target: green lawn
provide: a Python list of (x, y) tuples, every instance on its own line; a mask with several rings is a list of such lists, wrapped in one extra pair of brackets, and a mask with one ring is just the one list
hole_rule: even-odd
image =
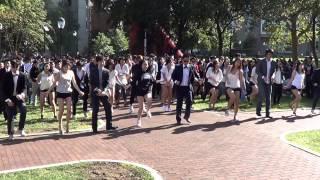
[(312, 131), (308, 131), (295, 133), (289, 134), (286, 137), (287, 140), (293, 143), (301, 146), (316, 152), (319, 153), (320, 153), (320, 130), (316, 130)]
[[(280, 101), (280, 105), (276, 105), (272, 106), (272, 109), (275, 110), (285, 110), (289, 109), (289, 104), (292, 100), (290, 96), (284, 96)], [(201, 101), (203, 100), (198, 98), (195, 100), (195, 104), (193, 104), (194, 109), (197, 110), (208, 110), (208, 101), (209, 103), (208, 96), (206, 100), (207, 101)], [(256, 102), (254, 100), (252, 104), (250, 104), (246, 101), (242, 101), (240, 105), (240, 110), (245, 111), (255, 111), (256, 106)], [(225, 110), (227, 106), (227, 101), (225, 100), (225, 96), (222, 96), (220, 101), (217, 102), (215, 106), (216, 110), (221, 111)], [(313, 100), (304, 97), (301, 102), (300, 105), (300, 107), (311, 107), (312, 101)]]
[[(42, 121), (40, 118), (40, 110), (39, 106), (35, 106), (27, 105), (27, 114), (25, 128), (26, 133), (38, 133), (43, 132), (58, 131), (58, 120), (54, 119), (53, 117), (53, 113), (51, 109), (51, 108), (46, 107), (44, 111), (44, 117)], [(86, 120), (84, 117), (82, 109), (82, 105), (78, 105), (77, 110), (77, 120), (71, 120), (70, 125), (70, 130), (78, 130), (91, 128), (91, 114)], [(7, 125), (6, 121), (4, 121), (3, 115), (0, 115), (0, 137), (4, 137), (7, 133)], [(17, 116), (17, 120), (15, 123), (15, 128), (18, 128), (19, 114)], [(64, 119), (63, 123), (65, 126), (66, 122)]]
[(66, 165), (42, 169), (38, 169), (6, 174), (0, 174), (0, 180), (41, 180), (45, 179), (56, 180), (66, 180), (103, 179), (113, 180), (120, 179), (148, 180), (152, 180), (153, 178), (149, 172), (141, 168), (136, 166), (117, 163), (93, 162), (95, 163), (82, 163), (70, 165)]

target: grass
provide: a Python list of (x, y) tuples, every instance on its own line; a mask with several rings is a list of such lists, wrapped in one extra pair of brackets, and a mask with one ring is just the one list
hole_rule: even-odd
[[(25, 128), (26, 133), (38, 133), (54, 131), (58, 131), (58, 120), (54, 119), (52, 110), (48, 107), (45, 107), (44, 112), (44, 117), (41, 121), (40, 114), (40, 110), (39, 106), (37, 106), (27, 105), (27, 115), (26, 119)], [(85, 119), (83, 113), (82, 108), (82, 104), (77, 106), (77, 119), (75, 120), (71, 119), (69, 126), (71, 131), (74, 130), (78, 130), (91, 128), (91, 119), (88, 113), (88, 119)], [(4, 120), (3, 115), (0, 115), (0, 137), (3, 137), (7, 135), (7, 122)], [(19, 118), (19, 114), (17, 114), (17, 121), (15, 121), (15, 128), (19, 127), (18, 126)], [(64, 127), (66, 123), (66, 120), (63, 121)], [(65, 112), (66, 114), (66, 110), (65, 108)]]
[(81, 163), (47, 168), (31, 170), (23, 171), (12, 173), (4, 174), (0, 174), (0, 180), (18, 180), (22, 179), (27, 180), (40, 180), (44, 179), (57, 180), (71, 180), (78, 179), (76, 180), (88, 179), (106, 179), (110, 180), (123, 179), (146, 180), (152, 180), (153, 178), (149, 172), (142, 168), (131, 165), (117, 163), (97, 162), (91, 163)]
[[(292, 100), (291, 96), (283, 96), (281, 100), (280, 101), (280, 105), (272, 105), (272, 109), (275, 110), (288, 110), (289, 108), (289, 104)], [(205, 101), (201, 101), (203, 100), (199, 98), (196, 99), (194, 104), (193, 105), (194, 109), (197, 110), (208, 110), (208, 103), (209, 101), (207, 96), (207, 98)], [(251, 104), (246, 101), (244, 101), (240, 103), (240, 110), (243, 111), (249, 112), (251, 111), (255, 111), (256, 106), (256, 102), (254, 102)], [(225, 98), (225, 96), (222, 96), (220, 101), (218, 101), (215, 105), (216, 110), (218, 111), (222, 111), (226, 109), (228, 103), (227, 102)], [(313, 100), (303, 97), (302, 101), (301, 99), (300, 107), (311, 107), (312, 101)]]
[(295, 133), (289, 134), (286, 137), (287, 140), (293, 143), (301, 146), (316, 152), (319, 153), (320, 153), (320, 130), (315, 130), (311, 131), (308, 131)]

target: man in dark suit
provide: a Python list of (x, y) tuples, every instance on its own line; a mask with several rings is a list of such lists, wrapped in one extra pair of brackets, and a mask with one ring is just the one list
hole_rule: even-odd
[(271, 82), (271, 78), (273, 74), (275, 71), (276, 64), (277, 63), (272, 60), (273, 51), (272, 49), (268, 49), (264, 52), (266, 57), (258, 62), (256, 68), (256, 72), (258, 76), (258, 86), (259, 90), (258, 101), (256, 109), (256, 112), (257, 116), (261, 116), (261, 111), (263, 98), (265, 98), (266, 106), (266, 117), (269, 118), (273, 118), (270, 116), (270, 112), (271, 92), (271, 87), (272, 83)]
[(4, 68), (4, 63), (2, 62), (0, 62), (0, 67), (1, 65), (0, 70), (0, 114), (4, 113), (2, 114), (4, 114), (4, 119), (7, 120), (7, 117), (5, 111), (5, 105), (3, 92), (3, 88), (4, 86), (3, 81), (6, 71), (5, 66)]
[(181, 112), (183, 101), (183, 99), (185, 99), (186, 105), (186, 107), (184, 119), (189, 123), (191, 123), (190, 120), (191, 107), (192, 99), (192, 92), (193, 90), (192, 85), (194, 81), (195, 77), (194, 76), (194, 72), (190, 64), (189, 65), (190, 60), (189, 57), (185, 57), (181, 60), (183, 60), (182, 64), (177, 66), (176, 67), (172, 75), (172, 78), (175, 83), (176, 87), (177, 94), (177, 98), (176, 117), (177, 125), (181, 125)]
[(110, 95), (111, 94), (104, 90), (106, 90), (108, 85), (109, 79), (109, 71), (103, 67), (103, 57), (99, 56), (97, 56), (94, 62), (91, 63), (89, 69), (90, 67), (90, 74), (89, 76), (91, 88), (91, 94), (92, 116), (92, 127), (93, 133), (98, 133), (97, 120), (97, 114), (98, 116), (100, 102), (102, 103), (105, 111), (106, 119), (106, 130), (113, 130), (117, 128), (112, 126), (112, 116), (111, 105), (108, 100), (108, 95)]
[(315, 111), (316, 106), (318, 101), (320, 98), (320, 69), (318, 69), (314, 71), (312, 77), (312, 83), (314, 87), (313, 100), (312, 110), (311, 112), (312, 114), (316, 114)]
[(6, 88), (3, 88), (4, 97), (6, 104), (6, 112), (8, 117), (7, 124), (9, 139), (13, 141), (13, 133), (14, 135), (13, 126), (13, 119), (16, 113), (16, 108), (19, 108), (20, 115), (19, 128), (19, 132), (22, 137), (26, 135), (24, 131), (25, 122), (26, 118), (26, 107), (25, 103), (26, 89), (26, 76), (21, 72), (19, 72), (19, 64), (17, 61), (13, 60), (11, 62), (11, 70), (5, 74), (4, 79), (4, 83)]

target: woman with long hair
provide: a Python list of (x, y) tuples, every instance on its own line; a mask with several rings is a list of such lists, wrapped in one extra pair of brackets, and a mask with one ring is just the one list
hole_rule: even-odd
[(258, 86), (258, 80), (257, 82), (258, 76), (256, 72), (256, 61), (252, 61), (251, 64), (251, 69), (252, 67), (250, 80), (249, 84), (251, 88), (251, 92), (249, 98), (250, 96), (250, 103), (251, 103), (253, 99), (257, 96), (259, 91)]
[(219, 85), (221, 82), (223, 78), (223, 74), (221, 69), (220, 68), (219, 62), (217, 60), (213, 60), (213, 64), (212, 67), (209, 68), (206, 74), (206, 78), (208, 79), (208, 83), (210, 91), (210, 96), (209, 109), (215, 109), (215, 104), (217, 100), (217, 98), (219, 94)]
[(305, 86), (304, 82), (305, 80), (305, 73), (304, 64), (300, 62), (298, 62), (295, 69), (294, 69), (292, 73), (291, 78), (288, 83), (289, 86), (291, 83), (291, 91), (294, 97), (293, 101), (289, 105), (292, 110), (293, 110), (293, 114), (296, 115), (297, 108), (299, 107), (300, 102), (302, 98), (301, 93)]
[(175, 68), (175, 65), (173, 64), (173, 60), (170, 56), (166, 61), (164, 66), (162, 67), (161, 72), (161, 77), (160, 81), (162, 92), (161, 91), (162, 96), (163, 110), (167, 112), (170, 112), (171, 110), (170, 106), (172, 101), (172, 93), (173, 85), (172, 74)]
[(273, 85), (273, 104), (275, 105), (280, 104), (280, 100), (282, 96), (283, 85), (284, 75), (283, 70), (282, 63), (283, 62), (279, 61), (277, 63), (276, 69), (272, 77)]
[(137, 97), (139, 109), (138, 112), (138, 116), (137, 125), (138, 127), (142, 127), (141, 116), (142, 116), (142, 112), (144, 108), (144, 103), (146, 100), (146, 107), (147, 115), (150, 119), (152, 117), (150, 109), (152, 104), (152, 85), (154, 80), (151, 73), (149, 71), (149, 64), (147, 60), (143, 60), (140, 64), (141, 64), (141, 73), (139, 77), (140, 77), (137, 81)]
[(63, 129), (62, 122), (62, 118), (64, 111), (64, 104), (65, 102), (67, 107), (66, 122), (67, 120), (66, 129), (66, 133), (69, 133), (69, 124), (71, 115), (72, 103), (72, 84), (77, 91), (78, 91), (80, 96), (83, 96), (84, 93), (81, 91), (76, 82), (73, 71), (69, 69), (71, 69), (71, 65), (68, 60), (63, 60), (60, 72), (56, 74), (54, 80), (53, 84), (46, 93), (50, 93), (55, 86), (56, 88), (57, 100), (59, 107), (58, 119), (59, 123), (59, 132), (62, 136), (64, 134)]
[(240, 101), (241, 89), (245, 87), (243, 74), (242, 67), (241, 59), (238, 56), (233, 63), (233, 65), (229, 66), (226, 76), (226, 88), (227, 94), (229, 98), (228, 104), (228, 108), (225, 113), (228, 117), (229, 113), (229, 108), (230, 110), (233, 105), (234, 111), (234, 117), (233, 121), (235, 122), (239, 121), (237, 119), (237, 114), (239, 109)]
[(119, 81), (117, 74), (118, 75), (117, 69), (116, 71), (115, 67), (115, 63), (112, 61), (108, 61), (106, 64), (106, 66), (109, 71), (109, 82), (108, 87), (110, 91), (109, 102), (110, 100), (111, 108), (112, 113), (113, 111), (113, 106), (114, 102), (115, 90), (116, 82)]
[(54, 119), (56, 119), (56, 110), (55, 97), (55, 93), (54, 91), (50, 92), (47, 95), (46, 93), (53, 84), (54, 80), (54, 76), (52, 72), (50, 72), (50, 67), (49, 63), (46, 63), (45, 62), (43, 71), (38, 75), (38, 82), (40, 85), (40, 116), (42, 120), (43, 118), (43, 113), (45, 101), (45, 98), (49, 96), (49, 101), (52, 108)]

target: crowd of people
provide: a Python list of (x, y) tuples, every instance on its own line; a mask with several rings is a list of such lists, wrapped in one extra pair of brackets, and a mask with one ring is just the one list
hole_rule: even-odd
[[(153, 99), (160, 99), (163, 111), (168, 112), (173, 111), (172, 104), (176, 99), (176, 119), (177, 125), (181, 125), (182, 117), (183, 101), (185, 101), (185, 113), (183, 118), (187, 123), (191, 123), (190, 116), (194, 99), (199, 96), (204, 102), (209, 95), (208, 110), (216, 110), (215, 104), (225, 95), (228, 104), (224, 113), (228, 116), (231, 108), (234, 112), (233, 122), (238, 122), (237, 116), (241, 101), (248, 101), (252, 103), (255, 98), (257, 99), (256, 114), (261, 117), (262, 104), (265, 100), (266, 112), (266, 117), (271, 119), (270, 112), (271, 104), (280, 105), (283, 92), (291, 92), (292, 100), (289, 106), (296, 116), (302, 96), (313, 98), (312, 113), (316, 114), (315, 109), (320, 96), (320, 70), (316, 68), (312, 57), (307, 57), (303, 62), (280, 59), (272, 59), (273, 49), (266, 49), (265, 58), (259, 59), (243, 59), (239, 53), (232, 60), (227, 57), (216, 57), (202, 58), (186, 56), (179, 58), (167, 55), (159, 57), (153, 54), (147, 57), (139, 55), (121, 57), (93, 56), (88, 58), (64, 56), (60, 58), (52, 57), (27, 56), (19, 55), (2, 59), (0, 63), (0, 110), (7, 122), (7, 129), (10, 141), (14, 138), (14, 130), (13, 123), (16, 118), (18, 108), (20, 113), (18, 132), (21, 136), (26, 136), (24, 129), (27, 113), (26, 102), (36, 107), (38, 99), (40, 103), (40, 118), (44, 119), (44, 107), (47, 102), (52, 107), (52, 117), (59, 122), (59, 134), (69, 133), (69, 124), (71, 119), (77, 119), (77, 106), (82, 99), (82, 110), (85, 118), (88, 118), (89, 105), (92, 110), (92, 133), (98, 133), (98, 119), (99, 105), (103, 106), (106, 119), (106, 131), (118, 129), (112, 123), (112, 113), (121, 106), (127, 107), (129, 113), (135, 113), (134, 104), (138, 104), (136, 127), (142, 127), (142, 113), (146, 113), (148, 118), (152, 117), (151, 109)], [(66, 130), (63, 129), (63, 117), (66, 106)]]

